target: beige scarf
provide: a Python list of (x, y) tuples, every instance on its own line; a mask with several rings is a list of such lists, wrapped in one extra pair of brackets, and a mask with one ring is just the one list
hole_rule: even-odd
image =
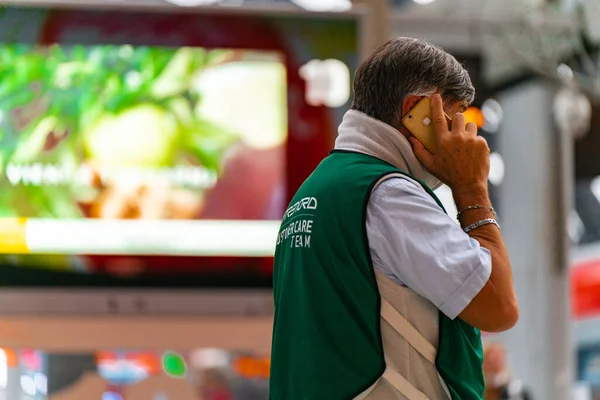
[(356, 110), (350, 110), (344, 115), (343, 120), (338, 129), (338, 136), (335, 143), (335, 149), (358, 152), (376, 157), (408, 173), (415, 178), (422, 181), (433, 190), (441, 186), (441, 182), (428, 172), (424, 168), (417, 159), (407, 138), (395, 128), (385, 123)]

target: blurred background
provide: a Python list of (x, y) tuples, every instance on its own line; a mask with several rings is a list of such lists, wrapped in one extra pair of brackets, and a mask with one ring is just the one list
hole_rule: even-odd
[[(492, 149), (489, 184), (510, 254), (521, 308), (521, 321), (511, 332), (485, 336), (487, 399), (600, 400), (600, 2), (589, 0), (0, 0), (0, 400), (267, 400), (272, 307), (270, 290), (274, 244), (281, 216), (295, 190), (333, 146), (337, 126), (350, 104), (352, 75), (362, 58), (392, 36), (418, 36), (443, 47), (466, 65), (478, 93), (466, 116), (477, 125)], [(443, 187), (437, 192), (452, 215), (455, 209), (449, 189)]]

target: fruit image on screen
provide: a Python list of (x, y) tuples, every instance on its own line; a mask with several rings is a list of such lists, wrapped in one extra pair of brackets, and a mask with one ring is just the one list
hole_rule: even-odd
[[(0, 243), (1, 263), (85, 270), (90, 266), (83, 255), (147, 255), (271, 257), (273, 242), (286, 201), (285, 166), (287, 127), (286, 67), (277, 52), (229, 49), (181, 48), (117, 45), (61, 45), (5, 44), (0, 46)], [(135, 270), (131, 263), (121, 271)]]

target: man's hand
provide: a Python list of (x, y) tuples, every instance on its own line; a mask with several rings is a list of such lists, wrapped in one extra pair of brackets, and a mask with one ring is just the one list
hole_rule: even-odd
[[(470, 206), (485, 206), (474, 209), (470, 209), (461, 215), (461, 225), (465, 227), (482, 220), (495, 217), (491, 210), (487, 186), (487, 180), (490, 166), (489, 157), (490, 151), (485, 140), (477, 135), (476, 125), (470, 123), (465, 125), (465, 117), (460, 112), (454, 116), (452, 122), (452, 130), (448, 129), (440, 94), (435, 94), (432, 98), (432, 115), (437, 144), (436, 154), (432, 155), (417, 139), (411, 138), (415, 155), (427, 170), (451, 188), (458, 209), (462, 210)], [(516, 324), (519, 315), (509, 258), (500, 232), (495, 225), (488, 224), (469, 231), (469, 236), (478, 241), (480, 245), (490, 251), (492, 258), (492, 271), (489, 279), (481, 290), (459, 316), (464, 321), (484, 331), (497, 332), (507, 330)]]
[(452, 120), (452, 130), (449, 130), (443, 107), (442, 97), (435, 93), (432, 97), (432, 111), (433, 127), (436, 137), (436, 154), (432, 155), (416, 138), (410, 138), (416, 156), (424, 167), (441, 181), (450, 187), (453, 192), (466, 192), (479, 191), (487, 186), (487, 180), (489, 173), (490, 163), (489, 159), (490, 151), (485, 139), (477, 135), (477, 126), (471, 122), (465, 124), (466, 120), (462, 113), (455, 114)]

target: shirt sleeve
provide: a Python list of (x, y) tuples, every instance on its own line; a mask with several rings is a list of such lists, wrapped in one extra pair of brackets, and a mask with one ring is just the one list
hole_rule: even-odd
[(487, 282), (491, 273), (491, 254), (475, 240), (469, 237), (421, 186), (411, 180), (400, 178), (390, 178), (379, 185), (372, 194), (367, 209), (366, 229), (374, 268), (399, 284), (409, 288), (430, 301), (442, 312), (453, 320), (466, 308)]

